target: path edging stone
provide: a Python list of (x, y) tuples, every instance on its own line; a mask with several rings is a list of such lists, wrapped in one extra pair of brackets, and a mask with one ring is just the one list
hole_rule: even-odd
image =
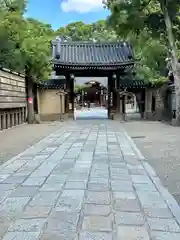
[(132, 139), (124, 129), (123, 127), (124, 134), (127, 139), (129, 142), (133, 150), (135, 151), (136, 155), (140, 160), (145, 170), (151, 179), (157, 189), (160, 193), (166, 203), (179, 224), (180, 224), (180, 207), (175, 199), (172, 195), (168, 190), (168, 189), (164, 187), (160, 179), (155, 171), (148, 162), (145, 162), (145, 158), (140, 151)]
[[(59, 129), (54, 132), (50, 134), (44, 138), (42, 138), (42, 139), (31, 146), (29, 147), (25, 150), (19, 154), (18, 154), (11, 158), (7, 161), (1, 165), (0, 166), (0, 171), (10, 164), (12, 163), (19, 158), (25, 154), (25, 153), (33, 148), (42, 142), (47, 138), (59, 131)], [(60, 127), (63, 127), (61, 126), (65, 124), (63, 123), (61, 123)]]

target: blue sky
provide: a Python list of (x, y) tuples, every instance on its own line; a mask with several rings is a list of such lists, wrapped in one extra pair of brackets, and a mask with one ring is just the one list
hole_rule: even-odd
[(50, 23), (52, 25), (53, 29), (56, 29), (62, 26), (64, 26), (72, 22), (77, 21), (83, 21), (86, 23), (91, 23), (101, 19), (105, 19), (108, 15), (108, 11), (103, 9), (102, 3), (102, 0), (29, 0), (29, 4), (28, 4), (26, 16), (29, 17), (35, 18), (46, 23)]

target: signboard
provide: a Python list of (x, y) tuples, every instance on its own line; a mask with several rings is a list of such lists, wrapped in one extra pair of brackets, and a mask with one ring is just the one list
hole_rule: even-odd
[(31, 96), (29, 99), (28, 97), (28, 102), (29, 104), (33, 104), (33, 98)]

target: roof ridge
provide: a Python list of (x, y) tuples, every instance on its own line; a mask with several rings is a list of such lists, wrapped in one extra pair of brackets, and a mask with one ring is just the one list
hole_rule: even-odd
[(62, 41), (63, 42), (59, 41), (55, 41), (57, 42), (61, 45), (93, 45), (95, 46), (100, 45), (100, 46), (104, 45), (102, 46), (107, 45), (109, 46), (114, 45), (120, 45), (124, 44), (129, 45), (131, 44), (127, 41), (110, 42), (99, 42), (83, 41), (66, 41), (68, 42)]

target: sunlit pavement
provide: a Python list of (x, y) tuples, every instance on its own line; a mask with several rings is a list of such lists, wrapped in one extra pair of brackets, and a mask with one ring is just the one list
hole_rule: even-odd
[(118, 122), (107, 120), (94, 120), (68, 121), (56, 132), (47, 137), (21, 154), (2, 165), (0, 169), (0, 239), (5, 240), (66, 240), (101, 240), (176, 240), (180, 240), (180, 209), (172, 197), (162, 185), (155, 172), (146, 161)]
[(92, 109), (91, 107), (89, 111), (88, 108), (83, 108), (79, 110), (76, 110), (76, 118), (79, 119), (107, 119), (108, 117), (108, 113), (107, 109), (98, 107), (93, 107)]

